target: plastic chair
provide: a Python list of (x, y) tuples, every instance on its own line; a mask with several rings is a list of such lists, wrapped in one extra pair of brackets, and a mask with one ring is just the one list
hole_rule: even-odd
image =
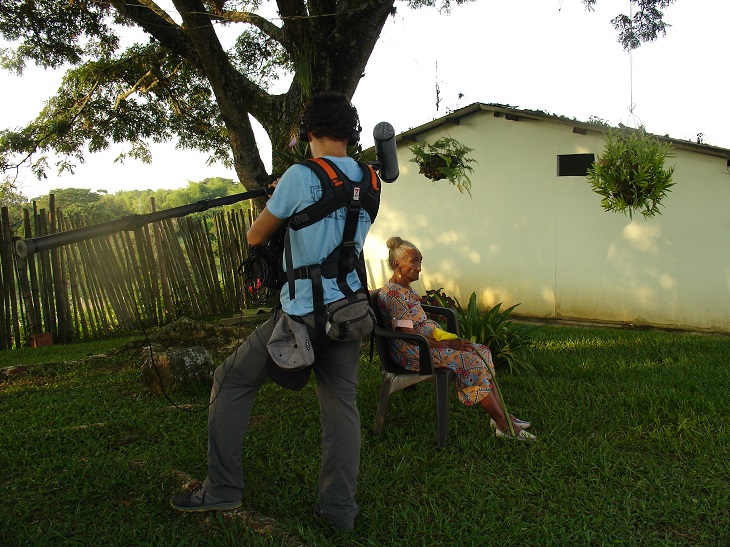
[[(423, 381), (433, 381), (435, 389), (437, 443), (439, 447), (443, 447), (447, 438), (449, 415), (449, 392), (454, 373), (450, 369), (433, 367), (427, 339), (421, 335), (394, 331), (385, 325), (378, 307), (378, 296), (381, 289), (370, 290), (370, 303), (376, 318), (376, 325), (374, 329), (374, 335), (381, 365), (382, 381), (373, 430), (374, 436), (379, 436), (382, 432), (389, 400), (392, 394)], [(420, 372), (409, 371), (394, 363), (389, 352), (388, 339), (398, 339), (409, 340), (419, 346)], [(422, 305), (426, 313), (435, 313), (446, 318), (448, 331), (458, 334), (458, 322), (455, 310), (438, 306)]]

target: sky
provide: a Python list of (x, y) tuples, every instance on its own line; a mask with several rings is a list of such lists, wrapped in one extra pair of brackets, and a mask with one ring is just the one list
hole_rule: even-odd
[[(650, 133), (730, 148), (730, 118), (726, 106), (730, 36), (725, 27), (730, 19), (730, 0), (680, 0), (666, 9), (667, 34), (629, 54), (623, 50), (609, 21), (619, 13), (629, 13), (629, 0), (598, 0), (596, 12), (585, 11), (581, 0), (482, 0), (453, 8), (450, 15), (440, 15), (433, 9), (409, 10), (404, 3), (397, 3), (398, 13), (387, 22), (353, 99), (361, 118), (363, 146), (372, 145), (372, 128), (380, 121), (389, 121), (399, 133), (476, 102), (503, 104), (586, 121), (597, 117), (612, 125), (644, 126)], [(20, 190), (30, 199), (60, 188), (84, 188), (114, 192), (133, 189), (173, 189), (214, 176), (236, 179), (235, 173), (218, 164), (207, 166), (205, 154), (175, 148), (174, 143), (152, 146), (153, 164), (129, 160), (122, 164), (113, 162), (123, 147), (87, 156), (87, 161), (72, 174), (49, 171), (47, 179), (37, 181), (29, 170), (22, 171), (17, 181)], [(20, 78), (4, 73), (0, 93), (0, 128), (15, 128), (30, 122), (59, 86), (62, 73), (32, 68)], [(260, 129), (259, 148), (266, 163), (270, 156), (270, 146)], [(158, 5), (171, 10), (171, 0), (159, 0)]]

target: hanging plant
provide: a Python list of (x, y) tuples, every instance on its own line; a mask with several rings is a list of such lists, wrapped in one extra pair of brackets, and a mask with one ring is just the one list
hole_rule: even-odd
[(604, 210), (620, 212), (632, 218), (635, 211), (641, 213), (646, 219), (661, 213), (659, 206), (673, 185), (671, 181), (675, 166), (664, 169), (665, 158), (673, 157), (670, 144), (661, 142), (641, 129), (632, 132), (611, 130), (607, 133), (604, 153), (597, 159), (588, 171), (587, 178), (594, 191), (602, 197), (601, 203)]
[(410, 161), (419, 164), (419, 172), (434, 182), (445, 178), (461, 192), (466, 192), (470, 195), (471, 182), (468, 173), (474, 172), (471, 164), (476, 161), (467, 155), (474, 150), (450, 137), (442, 137), (431, 144), (424, 142), (415, 143), (409, 147), (414, 156)]

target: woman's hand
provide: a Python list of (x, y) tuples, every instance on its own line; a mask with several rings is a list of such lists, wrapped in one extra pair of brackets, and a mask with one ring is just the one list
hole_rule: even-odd
[(463, 339), (452, 339), (450, 340), (443, 340), (436, 343), (435, 347), (448, 348), (453, 349), (459, 351), (471, 351), (473, 347), (470, 341)]

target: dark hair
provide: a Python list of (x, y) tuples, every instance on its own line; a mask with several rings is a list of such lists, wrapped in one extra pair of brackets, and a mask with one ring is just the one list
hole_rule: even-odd
[(337, 140), (351, 140), (352, 135), (360, 131), (358, 114), (356, 109), (344, 94), (330, 91), (325, 91), (314, 94), (307, 103), (302, 118), (302, 124), (306, 131), (310, 131), (316, 137), (321, 138), (325, 137)]

